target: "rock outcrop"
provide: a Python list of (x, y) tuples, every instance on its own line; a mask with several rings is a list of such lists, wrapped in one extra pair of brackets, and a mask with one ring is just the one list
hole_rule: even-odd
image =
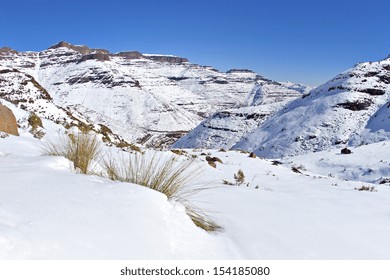
[(95, 53), (91, 54), (88, 54), (83, 56), (79, 61), (80, 62), (86, 61), (89, 60), (95, 60), (103, 62), (104, 61), (109, 61), (110, 59), (109, 55), (104, 53)]
[(17, 123), (16, 120), (15, 116), (12, 111), (7, 107), (1, 104), (0, 105), (0, 131), (14, 135), (19, 136)]
[(123, 57), (127, 59), (138, 59), (143, 57), (141, 52), (136, 51), (131, 51), (127, 52), (121, 52), (117, 53), (117, 56)]

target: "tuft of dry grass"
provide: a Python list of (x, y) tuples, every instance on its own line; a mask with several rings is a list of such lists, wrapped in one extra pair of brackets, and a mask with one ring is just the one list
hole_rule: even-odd
[(43, 129), (43, 126), (41, 118), (33, 112), (31, 112), (27, 120), (29, 125), (31, 126), (31, 130), (30, 131), (33, 135), (35, 138), (40, 139), (45, 135), (45, 133)]
[(168, 199), (174, 200), (183, 204), (187, 213), (195, 225), (207, 231), (215, 231), (221, 229), (214, 221), (198, 208), (191, 204), (184, 198), (185, 194), (184, 188), (196, 178), (199, 174), (199, 167), (196, 166), (193, 158), (180, 159), (179, 157), (173, 155), (165, 156), (156, 152), (153, 154), (129, 154), (128, 157), (121, 157), (118, 159), (109, 156), (103, 160), (103, 164), (104, 175), (113, 180), (132, 183), (144, 186), (162, 193), (166, 195)]
[(183, 202), (181, 202), (185, 207), (187, 215), (188, 215), (196, 226), (201, 228), (206, 231), (209, 232), (221, 231), (222, 227), (220, 226), (214, 221), (206, 214), (200, 209), (197, 207), (191, 204)]
[(100, 156), (101, 152), (101, 148), (99, 140), (95, 134), (80, 132), (75, 134), (69, 134), (61, 139), (59, 143), (48, 142), (44, 150), (44, 154), (52, 156), (63, 156), (67, 158), (74, 163), (74, 169), (80, 170), (81, 173), (88, 174), (92, 171), (90, 169), (92, 163)]
[(197, 172), (194, 166), (194, 159), (178, 160), (177, 156), (171, 156), (163, 157), (161, 154), (155, 153), (148, 155), (137, 153), (135, 154), (129, 154), (128, 157), (123, 157), (116, 159), (109, 157), (103, 160), (103, 168), (107, 177), (113, 180), (117, 180), (125, 182), (129, 182), (147, 187), (165, 194), (170, 199), (178, 196), (183, 187), (191, 181), (195, 177)]

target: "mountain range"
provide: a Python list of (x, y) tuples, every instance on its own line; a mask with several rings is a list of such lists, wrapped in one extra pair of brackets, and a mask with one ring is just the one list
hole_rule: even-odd
[(171, 55), (143, 54), (137, 51), (111, 53), (107, 50), (61, 42), (39, 52), (19, 52), (8, 47), (0, 48), (0, 98), (16, 104), (21, 108), (69, 127), (73, 126), (86, 127), (104, 135), (106, 142), (122, 147), (134, 144), (155, 148), (185, 148), (242, 149), (266, 157), (280, 157), (324, 150), (336, 146), (357, 145), (389, 139), (390, 58), (375, 62), (360, 63), (315, 89), (305, 85), (272, 81), (248, 69), (232, 69), (226, 72), (219, 71), (210, 66), (204, 66), (191, 63), (187, 59)]

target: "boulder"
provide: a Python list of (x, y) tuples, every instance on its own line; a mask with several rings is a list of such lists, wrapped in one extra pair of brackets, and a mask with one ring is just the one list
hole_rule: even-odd
[(15, 117), (13, 113), (9, 108), (5, 106), (0, 104), (0, 131), (14, 135), (19, 136), (17, 123)]

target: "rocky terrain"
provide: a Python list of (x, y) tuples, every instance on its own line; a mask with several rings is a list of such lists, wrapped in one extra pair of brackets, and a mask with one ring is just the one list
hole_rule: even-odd
[[(151, 147), (168, 147), (199, 124), (203, 120), (216, 112), (248, 106), (270, 103), (276, 101), (281, 104), (306, 92), (308, 87), (299, 85), (278, 83), (267, 79), (249, 70), (233, 69), (225, 73), (208, 66), (202, 66), (189, 63), (187, 59), (170, 55), (149, 55), (135, 51), (121, 52), (113, 54), (103, 49), (92, 49), (86, 46), (76, 46), (63, 41), (41, 52), (20, 52), (7, 48), (0, 49), (0, 78), (1, 88), (0, 97), (12, 102), (16, 101), (44, 117), (48, 114), (43, 107), (52, 105), (60, 110), (50, 110), (51, 119), (63, 119), (65, 115), (78, 116), (93, 124), (102, 124), (115, 134), (120, 135), (128, 142), (140, 144)], [(274, 106), (258, 115), (267, 115), (280, 107)]]

